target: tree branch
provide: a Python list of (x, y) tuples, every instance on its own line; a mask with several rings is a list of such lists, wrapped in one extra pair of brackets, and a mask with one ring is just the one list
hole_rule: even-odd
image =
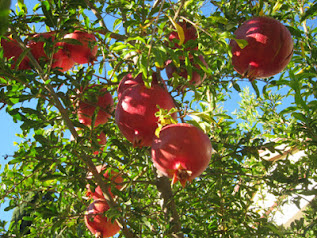
[(181, 238), (185, 237), (181, 230), (181, 225), (179, 217), (174, 200), (169, 178), (158, 173), (157, 176), (157, 180), (156, 185), (161, 197), (163, 200), (162, 208), (167, 218), (170, 217), (169, 220), (172, 226), (172, 236), (176, 238)]

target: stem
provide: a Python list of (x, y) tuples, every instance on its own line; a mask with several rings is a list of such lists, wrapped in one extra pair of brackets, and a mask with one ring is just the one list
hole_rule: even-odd
[(181, 238), (185, 237), (181, 230), (181, 225), (179, 215), (177, 211), (175, 201), (174, 203), (173, 195), (171, 187), (169, 178), (165, 177), (159, 173), (157, 175), (157, 180), (156, 185), (161, 197), (163, 201), (163, 203), (162, 208), (164, 213), (167, 218), (170, 217), (169, 220), (172, 226), (172, 236), (177, 238)]

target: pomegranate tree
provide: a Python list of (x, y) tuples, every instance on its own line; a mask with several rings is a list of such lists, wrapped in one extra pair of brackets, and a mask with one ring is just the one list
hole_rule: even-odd
[[(12, 58), (14, 62), (16, 62), (19, 57), (23, 52), (17, 41), (9, 37), (8, 40), (4, 39), (1, 39), (1, 46), (3, 49), (3, 57), (8, 59)], [(21, 70), (31, 69), (29, 62), (29, 59), (26, 57), (24, 57), (19, 65), (18, 69)], [(10, 66), (13, 69), (15, 67), (15, 63)]]
[[(157, 106), (163, 109), (171, 110), (175, 106), (173, 100), (166, 89), (156, 84), (152, 84), (151, 88), (148, 88), (142, 84), (139, 84), (126, 89), (119, 100), (115, 112), (115, 120), (122, 134), (135, 146), (139, 147), (146, 146), (150, 146), (156, 129), (158, 126), (158, 119), (154, 114), (159, 110)], [(177, 114), (172, 114), (175, 119)]]
[(184, 187), (187, 181), (190, 181), (201, 174), (208, 166), (212, 152), (212, 147), (208, 136), (203, 131), (192, 125), (184, 123), (172, 124), (162, 128), (158, 137), (153, 140), (151, 152), (153, 162), (156, 168), (164, 175), (172, 179), (173, 184), (179, 181)]
[(111, 237), (117, 234), (120, 230), (120, 228), (116, 221), (112, 222), (111, 221), (111, 220), (104, 215), (105, 212), (109, 210), (109, 206), (106, 201), (102, 199), (98, 199), (91, 203), (88, 207), (84, 217), (85, 223), (87, 227), (95, 236), (95, 237), (102, 238)]
[(242, 39), (247, 41), (247, 46), (242, 49), (235, 40), (231, 40), (230, 43), (232, 54), (232, 63), (236, 71), (243, 76), (248, 78), (251, 81), (257, 78), (261, 78), (270, 77), (282, 71), (290, 61), (293, 53), (293, 42), (292, 37), (288, 29), (278, 21), (272, 18), (264, 16), (255, 17), (243, 23), (234, 33), (237, 39)]
[(75, 62), (80, 64), (91, 63), (94, 61), (98, 50), (98, 46), (96, 44), (96, 39), (94, 35), (89, 33), (76, 30), (72, 33), (66, 34), (63, 39), (72, 39), (76, 41), (76, 43), (63, 43), (63, 45), (64, 51), (68, 52), (69, 55)]
[(80, 99), (78, 105), (78, 109), (77, 114), (80, 122), (87, 126), (91, 126), (93, 117), (96, 112), (94, 124), (96, 126), (106, 123), (111, 115), (111, 113), (113, 110), (113, 104), (114, 104), (112, 96), (105, 88), (100, 85), (95, 84), (87, 87), (80, 92), (79, 95)]
[[(116, 189), (120, 190), (122, 187), (122, 185), (120, 185), (123, 181), (123, 179), (121, 175), (114, 171), (112, 171), (108, 169), (103, 175), (105, 179), (111, 181), (111, 183), (115, 185)], [(104, 199), (104, 196), (100, 186), (97, 186), (93, 192), (91, 188), (90, 189), (90, 184), (87, 184), (86, 189), (87, 187), (87, 191), (86, 195), (93, 198), (94, 200), (99, 199)], [(99, 174), (100, 173), (106, 169), (106, 165), (100, 165), (96, 167), (97, 170)], [(111, 191), (111, 187), (109, 184), (109, 188), (108, 190), (109, 194), (113, 197), (113, 193)], [(87, 177), (87, 179), (91, 179), (92, 177), (92, 173), (89, 173)]]

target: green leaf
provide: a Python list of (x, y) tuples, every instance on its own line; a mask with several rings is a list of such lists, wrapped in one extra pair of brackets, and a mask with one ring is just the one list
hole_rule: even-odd
[(300, 21), (302, 22), (309, 18), (311, 18), (317, 15), (317, 3), (313, 4), (315, 5), (310, 6), (310, 8), (301, 16)]

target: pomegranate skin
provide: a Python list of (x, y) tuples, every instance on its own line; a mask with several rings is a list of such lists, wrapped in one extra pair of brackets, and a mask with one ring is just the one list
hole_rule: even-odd
[(84, 220), (87, 227), (96, 237), (101, 237), (105, 238), (107, 237), (111, 237), (117, 234), (120, 230), (120, 228), (117, 222), (112, 223), (111, 220), (104, 216), (104, 212), (105, 212), (109, 210), (109, 206), (105, 200), (99, 199), (91, 203), (88, 207), (84, 217)]
[(231, 40), (230, 43), (232, 54), (232, 63), (236, 71), (244, 77), (247, 77), (251, 81), (257, 78), (264, 78), (273, 76), (276, 74), (281, 72), (288, 64), (292, 58), (293, 50), (293, 42), (292, 37), (288, 29), (278, 21), (270, 17), (262, 16), (259, 17), (255, 17), (243, 23), (234, 33), (237, 39), (243, 39), (247, 41), (248, 45), (242, 49), (240, 48), (235, 40)]
[[(150, 88), (145, 87), (144, 85), (139, 84), (125, 90), (120, 99), (117, 105), (115, 113), (115, 120), (121, 132), (126, 138), (129, 141), (136, 147), (150, 146), (156, 129), (158, 126), (158, 118), (154, 115), (158, 111), (157, 104), (160, 108), (169, 110), (175, 107), (172, 97), (169, 94), (166, 89), (158, 85), (154, 85)], [(172, 118), (176, 119), (176, 114), (174, 113)]]
[[(13, 59), (15, 62), (18, 58), (23, 52), (23, 51), (20, 47), (17, 41), (9, 37), (9, 40), (1, 39), (1, 46), (3, 49), (3, 56), (8, 59), (13, 57)], [(24, 70), (31, 69), (29, 62), (29, 58), (25, 57), (24, 57), (21, 62), (18, 68), (20, 70)], [(11, 64), (11, 68), (14, 69), (15, 65), (14, 63), (12, 66)]]
[(134, 85), (141, 84), (143, 84), (142, 73), (139, 74), (134, 78), (130, 72), (129, 74), (125, 75), (120, 82), (117, 90), (118, 98), (119, 100), (121, 96), (126, 89)]
[[(61, 68), (59, 69), (62, 73), (63, 72), (67, 71), (73, 67), (75, 63), (63, 49), (64, 48), (60, 48), (57, 52), (53, 54), (53, 57), (52, 68)], [(38, 40), (30, 40), (27, 45), (28, 48), (30, 48), (31, 52), (35, 59), (39, 62), (42, 60), (47, 61), (45, 62), (49, 61), (49, 57), (45, 54), (44, 47), (44, 41)], [(33, 35), (33, 39), (42, 37), (46, 39), (50, 39), (54, 41), (56, 33), (52, 31), (52, 32), (41, 33)], [(56, 49), (58, 47), (62, 47), (63, 43), (59, 42), (55, 44)]]
[(99, 46), (95, 45), (96, 39), (94, 35), (86, 32), (82, 32), (77, 30), (72, 33), (68, 34), (67, 34), (63, 37), (66, 39), (72, 39), (77, 40), (80, 44), (76, 44), (64, 43), (64, 50), (69, 53), (70, 57), (72, 58), (75, 63), (82, 64), (91, 63), (95, 60), (96, 54), (97, 56), (98, 47)]
[(191, 181), (202, 173), (207, 167), (210, 161), (212, 153), (212, 145), (207, 135), (200, 129), (192, 125), (184, 123), (180, 123), (178, 124), (172, 124), (162, 128), (158, 138), (156, 137), (153, 141), (151, 150), (152, 160), (156, 168), (164, 175), (172, 179), (173, 184), (179, 181), (184, 187), (187, 181)]
[[(123, 181), (123, 179), (121, 175), (114, 171), (111, 171), (107, 170), (103, 175), (106, 179), (111, 180), (111, 183), (114, 183), (117, 190), (118, 188), (118, 190), (122, 189), (122, 185), (120, 185)], [(94, 193), (90, 188), (90, 184), (88, 184), (86, 185), (87, 191), (86, 195), (93, 198), (94, 200), (101, 199), (105, 199), (102, 191), (100, 187), (101, 186), (98, 186), (96, 187)], [(106, 169), (106, 165), (100, 165), (96, 167), (96, 168), (99, 173), (104, 170)], [(111, 187), (109, 187), (108, 190), (109, 194), (113, 197), (114, 197), (113, 193), (111, 191)], [(89, 179), (91, 179), (92, 175), (92, 173), (89, 173), (87, 177)]]
[[(107, 89), (102, 87), (100, 95), (98, 92), (98, 97), (96, 102), (90, 102), (86, 100), (79, 101), (77, 114), (80, 122), (87, 126), (91, 126), (92, 122), (92, 118), (96, 110), (98, 110), (95, 121), (94, 125), (97, 126), (101, 124), (105, 124), (107, 122), (111, 115), (110, 115), (113, 110), (113, 106), (114, 102), (112, 96), (107, 90)], [(82, 91), (83, 94), (86, 89), (95, 87), (98, 85), (92, 85)]]
[[(142, 73), (138, 74), (134, 79), (131, 73), (130, 73), (125, 76), (124, 76), (120, 82), (117, 90), (118, 98), (119, 99), (124, 91), (128, 88), (138, 84), (144, 85), (144, 83)], [(152, 85), (156, 84), (157, 86), (159, 83), (156, 73), (155, 74), (155, 71), (152, 75)], [(162, 79), (163, 86), (167, 89), (166, 84), (165, 84)]]

